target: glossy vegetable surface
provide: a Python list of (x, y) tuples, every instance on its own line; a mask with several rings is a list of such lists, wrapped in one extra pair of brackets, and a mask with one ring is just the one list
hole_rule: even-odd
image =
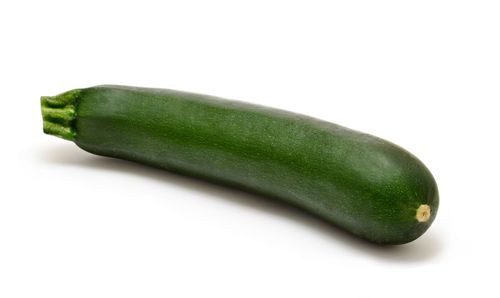
[(373, 242), (387, 244), (401, 244), (414, 240), (426, 231), (435, 218), (438, 207), (438, 190), (431, 173), (417, 158), (400, 147), (379, 138), (311, 117), (266, 107), (204, 95), (169, 90), (115, 86), (98, 86), (84, 89), (77, 89), (52, 97), (42, 97), (42, 110), (45, 132), (73, 141), (81, 148), (91, 153), (134, 161), (273, 197), (297, 206), (355, 234)]

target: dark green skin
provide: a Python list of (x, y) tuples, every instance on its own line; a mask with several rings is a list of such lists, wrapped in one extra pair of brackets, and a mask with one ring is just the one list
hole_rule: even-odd
[[(438, 191), (435, 181), (427, 168), (414, 156), (400, 147), (379, 138), (307, 116), (261, 106), (203, 95), (169, 90), (114, 86), (99, 86), (80, 90), (75, 105), (76, 116), (71, 124), (74, 131), (74, 142), (83, 149), (91, 153), (134, 161), (197, 177), (280, 199), (316, 215), (362, 238), (381, 244), (402, 244), (416, 239), (427, 230), (435, 218), (438, 207)], [(416, 211), (421, 204), (428, 204), (432, 211), (428, 222), (417, 222)]]

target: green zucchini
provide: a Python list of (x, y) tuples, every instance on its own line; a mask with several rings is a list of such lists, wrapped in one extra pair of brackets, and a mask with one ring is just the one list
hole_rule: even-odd
[(56, 96), (41, 98), (44, 132), (75, 142), (80, 148), (95, 154), (133, 161), (196, 177), (278, 199), (299, 207), (362, 238), (381, 244), (403, 244), (416, 239), (427, 230), (435, 218), (439, 202), (436, 182), (427, 168), (414, 156), (400, 147), (379, 138), (311, 117), (262, 106), (204, 95), (170, 90), (117, 86), (97, 86), (89, 88), (72, 90)]

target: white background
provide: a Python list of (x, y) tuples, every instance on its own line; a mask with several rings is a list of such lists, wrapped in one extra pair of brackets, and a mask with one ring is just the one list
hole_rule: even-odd
[[(0, 2), (1, 170), (0, 203), (0, 297), (403, 297), (499, 297), (500, 259), (499, 220), (500, 114), (500, 3), (496, 1), (85, 1), (6, 1)], [(118, 84), (177, 89), (254, 102), (310, 115), (389, 139), (413, 152), (431, 169), (440, 187), (441, 203), (437, 219), (426, 234), (411, 244), (395, 247), (380, 247), (361, 241), (304, 213), (251, 195), (123, 161), (89, 155), (71, 143), (43, 134), (38, 97), (99, 84)]]

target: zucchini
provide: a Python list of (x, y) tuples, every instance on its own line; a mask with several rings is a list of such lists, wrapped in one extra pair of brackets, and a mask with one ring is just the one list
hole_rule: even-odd
[(435, 218), (439, 202), (436, 182), (427, 168), (414, 156), (400, 147), (379, 138), (311, 117), (276, 109), (204, 95), (170, 90), (107, 85), (69, 91), (56, 96), (41, 98), (44, 132), (72, 141), (82, 149), (95, 154), (133, 161), (279, 199), (316, 215), (362, 238), (381, 244), (403, 244), (416, 239), (427, 230)]

